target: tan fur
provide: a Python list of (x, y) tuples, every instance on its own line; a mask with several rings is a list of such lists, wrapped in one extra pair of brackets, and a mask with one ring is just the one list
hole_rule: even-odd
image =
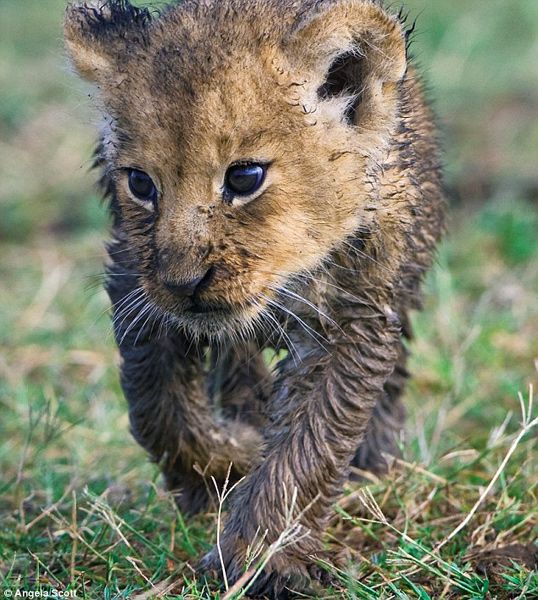
[[(407, 311), (420, 305), (419, 285), (442, 229), (443, 205), (434, 127), (413, 67), (407, 61), (405, 25), (374, 0), (186, 0), (154, 19), (119, 0), (109, 3), (77, 4), (68, 7), (65, 29), (67, 48), (78, 71), (98, 86), (106, 117), (98, 159), (115, 217), (109, 290), (116, 312), (116, 333), (124, 361), (123, 383), (130, 405), (134, 435), (162, 465), (170, 488), (181, 490), (185, 508), (194, 508), (204, 494), (192, 466), (199, 463), (221, 480), (231, 460), (238, 475), (250, 471), (233, 506), (222, 544), (232, 580), (240, 576), (245, 550), (258, 527), (268, 528), (267, 544), (277, 539), (286, 511), (281, 494), (299, 489), (298, 507), (312, 536), (273, 559), (257, 585), (258, 592), (282, 596), (284, 585), (303, 585), (313, 556), (320, 552), (320, 540), (330, 505), (337, 496), (353, 454), (362, 466), (376, 468), (381, 449), (393, 449), (390, 434), (402, 424), (399, 397), (405, 378), (405, 356), (400, 335), (410, 335)], [(223, 202), (222, 181), (230, 164), (245, 160), (270, 163), (262, 192), (247, 202)], [(215, 271), (211, 284), (200, 293), (200, 301), (216, 310), (203, 313), (189, 311), (189, 302), (168, 291), (163, 280), (186, 281), (211, 268)], [(126, 168), (145, 170), (157, 184), (160, 195), (155, 209), (136, 202), (128, 190)], [(265, 347), (289, 348), (290, 354), (274, 379), (254, 355)], [(203, 351), (206, 346), (225, 348), (225, 359), (215, 359), (209, 378), (213, 382), (207, 397)], [(153, 310), (140, 316), (125, 311), (125, 300), (138, 289)], [(212, 415), (211, 397), (221, 396), (228, 422)], [(214, 553), (204, 564), (219, 568)], [(268, 426), (260, 410), (267, 405)]]
[[(122, 117), (115, 126), (128, 131), (132, 140), (127, 147), (117, 143), (111, 131), (108, 159), (119, 165), (136, 165), (151, 174), (163, 190), (156, 244), (182, 258), (170, 266), (172, 277), (188, 277), (199, 271), (200, 253), (210, 251), (206, 260), (220, 265), (220, 276), (205, 294), (207, 301), (224, 299), (236, 307), (240, 321), (254, 318), (260, 309), (251, 307), (252, 299), (265, 306), (260, 294), (273, 295), (267, 284), (278, 286), (291, 274), (312, 268), (370, 216), (360, 212), (368, 197), (364, 192), (369, 169), (375, 168), (375, 162), (385, 151), (397, 121), (395, 84), (403, 77), (405, 66), (405, 42), (401, 26), (371, 3), (347, 2), (332, 9), (329, 21), (324, 13), (289, 31), (283, 28), (282, 17), (270, 3), (235, 3), (256, 14), (263, 7), (260, 19), (235, 19), (221, 11), (186, 2), (181, 13), (154, 26), (148, 48), (135, 47), (121, 57), (121, 69), (113, 74), (101, 67), (112, 57), (105, 51), (98, 55), (99, 44), (88, 48), (68, 30), (68, 45), (78, 66), (84, 61), (82, 72), (102, 85), (103, 100), (109, 111)], [(372, 64), (368, 80), (367, 113), (357, 133), (341, 123), (330, 106), (315, 97), (337, 52), (351, 47), (354, 36), (361, 36), (361, 29), (368, 33), (356, 51), (364, 53)], [(238, 211), (223, 205), (219, 196), (225, 169), (236, 159), (253, 158), (273, 161), (263, 199)], [(170, 298), (156, 277), (147, 277), (145, 284), (148, 294), (173, 313), (177, 299)], [(117, 182), (118, 199), (127, 212), (135, 208), (120, 172)], [(223, 49), (203, 35), (218, 28), (227, 30)], [(190, 327), (212, 328), (213, 323), (189, 322)], [(308, 151), (297, 161), (293, 156), (302, 148)], [(335, 169), (344, 174), (334, 186)], [(160, 64), (166, 64), (169, 73), (159, 73)], [(357, 24), (357, 32), (349, 28), (349, 20)], [(277, 31), (263, 31), (273, 23)], [(199, 70), (190, 66), (200, 62)]]

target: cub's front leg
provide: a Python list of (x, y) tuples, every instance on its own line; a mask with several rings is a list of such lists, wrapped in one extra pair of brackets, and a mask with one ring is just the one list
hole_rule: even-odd
[[(248, 549), (253, 549), (262, 538), (265, 552), (294, 530), (283, 548), (272, 548), (276, 552), (248, 592), (278, 598), (286, 597), (286, 589), (301, 589), (312, 577), (318, 577), (320, 573), (315, 566), (315, 558), (322, 553), (322, 539), (331, 505), (338, 497), (350, 462), (363, 437), (374, 407), (397, 360), (400, 329), (397, 317), (386, 305), (381, 304), (376, 308), (366, 303), (347, 307), (343, 313), (351, 315), (331, 331), (323, 331), (329, 343), (324, 350), (313, 341), (306, 347), (303, 339), (295, 345), (301, 354), (300, 360), (289, 358), (277, 382), (270, 413), (271, 424), (267, 433), (264, 458), (240, 486), (230, 508), (230, 514), (221, 537), (220, 548), (228, 581), (237, 581), (245, 571)], [(216, 548), (202, 561), (201, 568), (221, 572), (221, 562)]]
[(258, 455), (261, 439), (254, 427), (240, 422), (215, 418), (208, 394), (203, 349), (182, 333), (163, 326), (134, 276), (123, 266), (116, 264), (110, 268), (107, 290), (113, 303), (115, 332), (122, 360), (121, 371), (121, 383), (128, 402), (131, 429), (135, 438), (161, 468), (168, 488), (173, 491), (180, 508), (187, 513), (194, 513), (205, 508), (209, 500), (208, 489), (211, 477), (222, 483), (233, 465), (232, 477), (237, 479), (246, 473)]

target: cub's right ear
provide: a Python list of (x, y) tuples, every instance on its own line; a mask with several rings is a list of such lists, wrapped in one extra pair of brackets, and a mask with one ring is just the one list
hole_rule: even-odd
[(148, 9), (134, 7), (126, 0), (87, 0), (89, 1), (71, 3), (67, 6), (64, 24), (64, 34), (67, 51), (74, 65), (82, 77), (98, 84), (117, 81), (121, 75), (121, 64), (127, 60), (129, 56), (148, 43), (148, 31), (151, 20), (151, 15)]

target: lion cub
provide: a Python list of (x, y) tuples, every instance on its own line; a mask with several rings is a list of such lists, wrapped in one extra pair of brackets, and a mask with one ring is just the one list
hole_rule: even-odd
[[(410, 338), (409, 311), (420, 306), (420, 284), (442, 231), (444, 206), (435, 130), (415, 71), (408, 61), (405, 25), (375, 0), (186, 0), (163, 9), (161, 14), (131, 6), (126, 0), (71, 3), (67, 10), (65, 33), (68, 52), (78, 72), (97, 86), (105, 117), (97, 159), (114, 221), (107, 289), (113, 304), (115, 332), (122, 358), (121, 376), (135, 438), (159, 465), (182, 510), (196, 512), (208, 503), (208, 479), (224, 482), (230, 467), (233, 480), (245, 476), (232, 497), (220, 547), (229, 583), (243, 575), (248, 548), (260, 541), (266, 550), (296, 518), (303, 533), (273, 556), (248, 593), (281, 597), (320, 575), (315, 566), (331, 506), (338, 497), (351, 465), (380, 471), (384, 468), (383, 452), (393, 452), (403, 416), (400, 398), (406, 377), (404, 338)], [(271, 373), (261, 355), (268, 347), (286, 356)], [(220, 558), (215, 550), (201, 562), (201, 568), (221, 570)]]

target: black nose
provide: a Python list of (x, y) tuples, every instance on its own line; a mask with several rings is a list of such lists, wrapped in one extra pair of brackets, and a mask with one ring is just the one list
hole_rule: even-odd
[(163, 280), (165, 287), (173, 294), (180, 297), (191, 297), (209, 285), (214, 273), (214, 268), (210, 267), (204, 274), (187, 281), (183, 281)]

